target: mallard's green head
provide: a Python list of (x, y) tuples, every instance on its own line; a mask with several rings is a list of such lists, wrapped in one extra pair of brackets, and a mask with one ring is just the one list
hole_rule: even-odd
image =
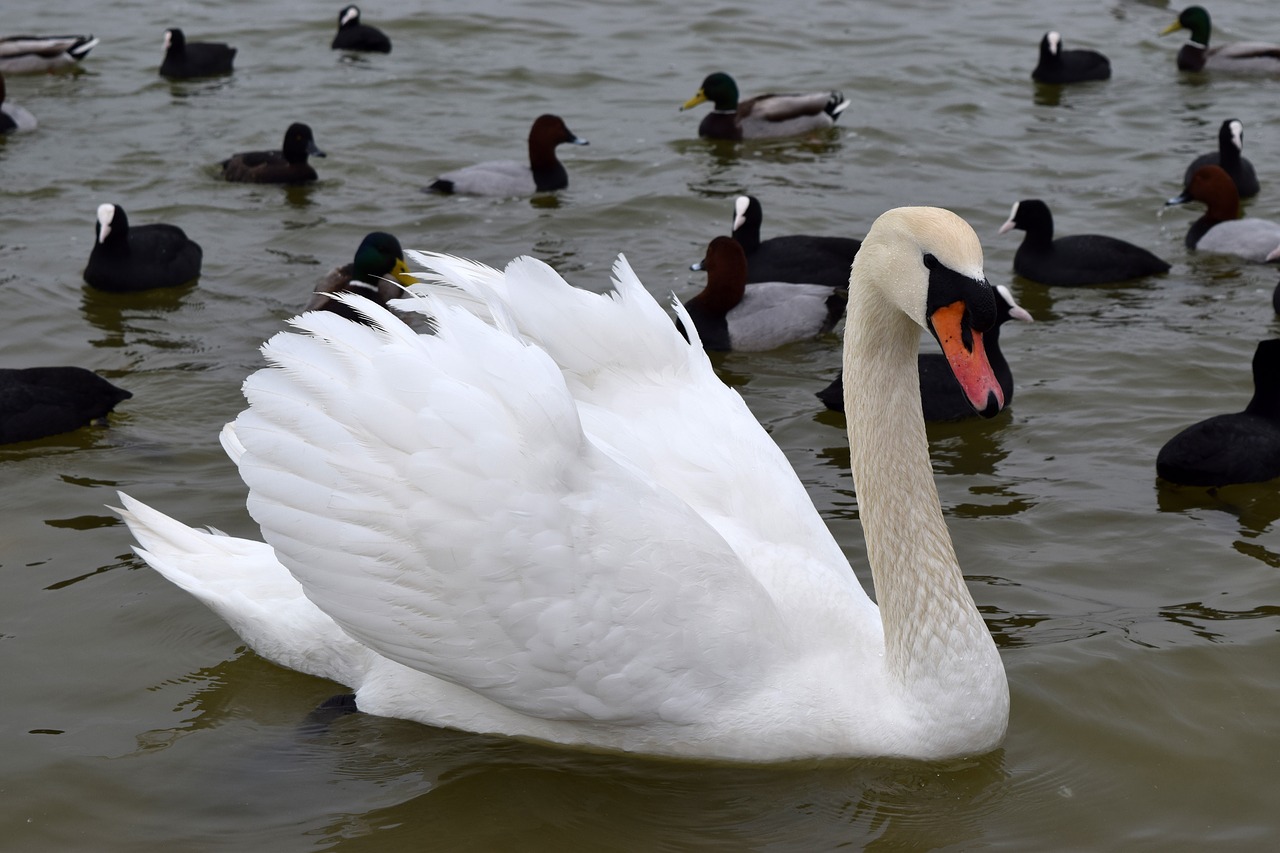
[(396, 237), (386, 232), (371, 232), (364, 239), (357, 250), (353, 260), (353, 270), (356, 278), (367, 283), (376, 284), (379, 280), (391, 278), (407, 286), (416, 283), (416, 279), (411, 275), (406, 264), (401, 246)]
[(681, 109), (689, 109), (706, 101), (712, 101), (716, 110), (734, 110), (738, 107), (739, 93), (738, 88), (734, 80), (729, 75), (722, 72), (717, 72), (707, 76), (695, 96), (683, 105)]
[(1203, 46), (1208, 46), (1211, 32), (1210, 16), (1204, 8), (1199, 6), (1192, 6), (1183, 10), (1176, 21), (1164, 30), (1161, 35), (1168, 34), (1184, 28), (1189, 31), (1191, 40)]

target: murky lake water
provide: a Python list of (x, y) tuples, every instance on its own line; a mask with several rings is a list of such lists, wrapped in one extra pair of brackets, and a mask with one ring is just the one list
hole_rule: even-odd
[[(42, 122), (37, 133), (0, 140), (0, 280), (6, 311), (0, 365), (82, 364), (133, 391), (110, 427), (0, 450), (0, 848), (13, 851), (440, 850), (1261, 850), (1278, 843), (1280, 502), (1273, 484), (1206, 492), (1158, 487), (1153, 458), (1169, 435), (1206, 415), (1244, 408), (1255, 342), (1280, 331), (1269, 301), (1277, 270), (1187, 254), (1180, 241), (1195, 211), (1160, 211), (1193, 155), (1213, 149), (1221, 120), (1239, 116), (1264, 188), (1249, 214), (1280, 219), (1280, 145), (1273, 80), (1187, 79), (1173, 69), (1180, 36), (1156, 37), (1177, 11), (1163, 3), (969, 2), (686, 4), (663, 2), (367, 2), (363, 17), (392, 35), (394, 53), (351, 61), (327, 49), (340, 3), (146, 4), (49, 0), (4, 17), (5, 31), (96, 32), (102, 39), (79, 76), (10, 77), (7, 92)], [(1013, 697), (1009, 736), (1001, 751), (957, 766), (843, 762), (749, 769), (589, 755), (360, 716), (310, 735), (299, 724), (336, 686), (274, 667), (247, 651), (217, 617), (131, 556), (129, 535), (106, 509), (118, 487), (185, 521), (254, 537), (238, 475), (217, 444), (217, 430), (242, 407), (238, 384), (260, 363), (257, 348), (305, 299), (316, 278), (350, 256), (367, 230), (392, 230), (407, 247), (444, 250), (496, 264), (532, 252), (584, 287), (603, 288), (615, 253), (624, 251), (652, 292), (692, 295), (703, 280), (686, 268), (729, 223), (732, 196), (745, 190), (763, 198), (767, 233), (862, 234), (882, 210), (904, 204), (942, 204), (968, 218), (984, 241), (990, 280), (1008, 284), (1038, 322), (1007, 326), (1002, 337), (1018, 386), (1013, 408), (993, 421), (930, 429), (941, 498), (971, 588), (1002, 648)], [(728, 355), (717, 363), (785, 449), (861, 575), (864, 557), (841, 417), (822, 412), (814, 397), (840, 363), (834, 337), (764, 354)], [(1129, 287), (1052, 292), (1011, 275), (1018, 235), (995, 236), (1014, 200), (1047, 199), (1062, 233), (1107, 232), (1147, 246), (1175, 263), (1171, 274)], [(746, 91), (839, 87), (854, 101), (830, 138), (733, 147), (697, 140), (698, 114), (676, 112), (710, 70), (730, 71)], [(189, 291), (120, 297), (88, 292), (80, 278), (101, 201), (122, 203), (134, 222), (177, 222), (205, 248), (204, 278)], [(572, 184), (552, 199), (497, 200), (427, 197), (416, 190), (444, 169), (521, 153), (531, 118), (554, 111), (592, 145), (561, 152)], [(308, 121), (324, 151), (318, 185), (294, 190), (220, 183), (214, 165), (233, 151), (274, 147), (290, 120)], [(1039, 38), (1047, 28), (1112, 57), (1113, 80), (1052, 93), (1030, 83)], [(239, 47), (234, 77), (173, 85), (156, 76), (164, 27)], [(1213, 5), (1216, 41), (1280, 37), (1268, 4), (1221, 0)]]

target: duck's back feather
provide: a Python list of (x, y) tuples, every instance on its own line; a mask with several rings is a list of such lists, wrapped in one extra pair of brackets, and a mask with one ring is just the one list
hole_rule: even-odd
[(831, 287), (848, 287), (852, 262), (861, 244), (859, 239), (827, 236), (799, 235), (782, 235), (762, 241), (756, 250), (747, 252), (748, 270), (748, 282), (777, 281), (819, 284)]
[(824, 113), (832, 101), (833, 93), (829, 92), (777, 94), (767, 94), (754, 97), (743, 102), (739, 107), (739, 117), (753, 116), (769, 121), (780, 122), (803, 116), (815, 116)]
[(530, 165), (512, 160), (499, 160), (476, 164), (441, 174), (430, 188), (440, 192), (496, 196), (532, 194), (538, 190)]
[(1259, 263), (1265, 262), (1269, 253), (1280, 247), (1280, 224), (1269, 220), (1247, 217), (1214, 224), (1194, 242), (1194, 248), (1199, 251), (1233, 254)]
[(844, 302), (838, 299), (833, 310), (833, 289), (826, 285), (774, 282), (753, 283), (747, 286), (742, 300), (727, 316), (729, 337), (733, 349), (743, 351), (763, 351), (830, 331), (842, 313)]
[(1280, 425), (1274, 420), (1246, 412), (1215, 416), (1187, 427), (1167, 442), (1157, 456), (1157, 474), (1172, 482), (1190, 486), (1211, 487), (1241, 483), (1262, 482), (1280, 476)]
[(1274, 73), (1280, 72), (1280, 45), (1261, 42), (1236, 42), (1210, 47), (1205, 58), (1205, 67), (1229, 70)]

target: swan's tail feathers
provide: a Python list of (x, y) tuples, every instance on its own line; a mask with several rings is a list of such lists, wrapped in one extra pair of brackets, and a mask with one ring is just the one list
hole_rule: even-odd
[(221, 616), (257, 654), (280, 665), (357, 687), (369, 653), (341, 631), (333, 621), (306, 598), (300, 584), (288, 573), (267, 544), (207, 531), (196, 530), (123, 493), (117, 493), (123, 506), (111, 508), (122, 517), (138, 543), (134, 550), (147, 564)]

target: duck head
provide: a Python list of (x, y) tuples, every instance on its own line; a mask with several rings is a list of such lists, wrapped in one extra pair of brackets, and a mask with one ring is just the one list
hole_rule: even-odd
[(719, 111), (732, 111), (737, 109), (739, 98), (739, 91), (735, 81), (728, 74), (721, 72), (716, 72), (707, 76), (696, 94), (681, 106), (681, 110), (690, 109), (709, 100), (714, 104), (714, 108)]

